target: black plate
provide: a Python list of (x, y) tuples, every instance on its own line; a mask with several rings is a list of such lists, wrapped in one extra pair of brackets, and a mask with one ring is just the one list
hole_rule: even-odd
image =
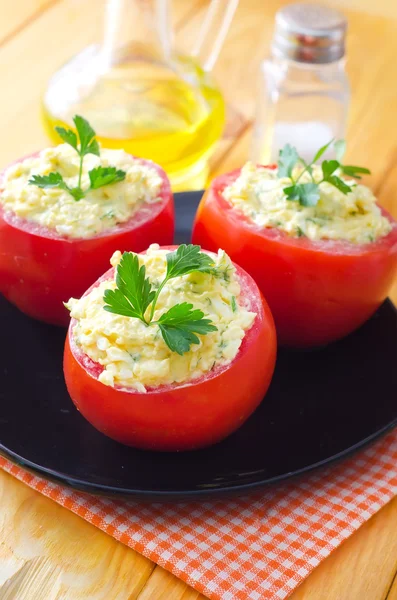
[[(0, 303), (1, 337), (1, 374), (0, 450), (17, 462), (53, 478), (88, 491), (126, 494), (149, 499), (184, 497), (242, 491), (297, 475), (347, 455), (385, 432), (397, 423), (397, 311), (388, 300), (367, 324), (349, 337), (322, 350), (304, 353), (280, 351), (273, 382), (264, 402), (242, 428), (222, 443), (202, 451), (164, 454), (134, 450), (112, 441), (92, 428), (74, 407), (66, 391), (62, 371), (62, 357), (65, 331), (33, 321), (2, 299)], [(189, 241), (191, 222), (201, 193), (177, 194), (177, 242)]]

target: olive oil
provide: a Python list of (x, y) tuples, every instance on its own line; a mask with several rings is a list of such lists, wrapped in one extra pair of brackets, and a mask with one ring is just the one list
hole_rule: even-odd
[(70, 79), (66, 67), (53, 77), (43, 101), (43, 112), (45, 127), (51, 139), (57, 143), (61, 141), (54, 129), (55, 125), (71, 128), (73, 115), (80, 114), (93, 125), (101, 145), (107, 148), (121, 148), (133, 155), (153, 160), (164, 168), (170, 178), (174, 190), (204, 188), (208, 173), (208, 159), (223, 130), (225, 110), (223, 97), (209, 76), (189, 58), (179, 56), (174, 62), (174, 68), (150, 61), (129, 61), (127, 52), (109, 71), (96, 78), (92, 85), (81, 68), (81, 81), (76, 81), (71, 92)]

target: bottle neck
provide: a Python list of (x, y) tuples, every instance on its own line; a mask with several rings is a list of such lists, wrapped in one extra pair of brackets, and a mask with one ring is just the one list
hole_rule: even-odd
[(163, 61), (169, 60), (172, 50), (172, 33), (168, 0), (107, 0), (104, 24), (104, 33), (102, 49), (102, 57), (103, 63), (109, 66), (118, 62), (122, 62), (127, 54), (130, 59), (147, 59)]

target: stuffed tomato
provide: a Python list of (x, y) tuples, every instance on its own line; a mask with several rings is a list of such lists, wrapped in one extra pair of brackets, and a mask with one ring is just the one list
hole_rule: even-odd
[(199, 205), (193, 230), (193, 241), (210, 250), (221, 247), (254, 278), (269, 304), (275, 320), (279, 343), (290, 347), (311, 347), (323, 345), (346, 336), (366, 321), (384, 301), (395, 277), (397, 265), (397, 224), (389, 214), (377, 205), (371, 191), (364, 186), (351, 183), (351, 187), (339, 179), (335, 182), (343, 191), (326, 182), (317, 183), (323, 176), (323, 169), (312, 167), (312, 177), (315, 183), (310, 181), (308, 172), (301, 175), (300, 181), (306, 184), (293, 187), (291, 177), (278, 177), (276, 167), (264, 167), (248, 164), (243, 168), (215, 179)]
[[(162, 247), (151, 245), (147, 252), (135, 257), (132, 253), (116, 253), (112, 258), (113, 268), (107, 272), (78, 300), (72, 299), (68, 304), (72, 316), (65, 345), (64, 372), (68, 391), (77, 408), (90, 423), (104, 434), (124, 444), (140, 448), (164, 451), (189, 450), (210, 445), (224, 438), (241, 426), (263, 399), (272, 378), (276, 355), (276, 334), (271, 312), (251, 277), (239, 267), (233, 264), (223, 251), (214, 254), (200, 252), (198, 246)], [(141, 304), (142, 293), (146, 300)]]
[(163, 244), (172, 243), (174, 228), (173, 198), (167, 177), (162, 169), (150, 161), (135, 158), (122, 151), (102, 150), (96, 145), (91, 148), (95, 153), (87, 153), (82, 162), (75, 148), (66, 143), (54, 148), (50, 148), (16, 163), (0, 174), (0, 292), (27, 315), (56, 325), (67, 325), (69, 318), (63, 303), (72, 296), (80, 296), (107, 268), (109, 258), (116, 249), (142, 251), (151, 241), (158, 240)]

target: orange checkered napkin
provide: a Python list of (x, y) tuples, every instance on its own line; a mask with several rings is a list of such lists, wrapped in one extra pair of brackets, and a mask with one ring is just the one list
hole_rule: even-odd
[(179, 503), (141, 503), (88, 495), (48, 481), (32, 474), (0, 457), (0, 466), (29, 485), (164, 567), (213, 600), (280, 600), (286, 598), (310, 572), (322, 560), (397, 493), (397, 430), (394, 430), (375, 444), (344, 462), (301, 479), (248, 496), (235, 499)]

